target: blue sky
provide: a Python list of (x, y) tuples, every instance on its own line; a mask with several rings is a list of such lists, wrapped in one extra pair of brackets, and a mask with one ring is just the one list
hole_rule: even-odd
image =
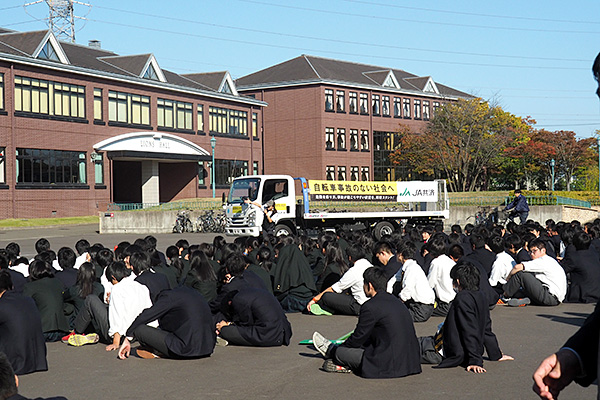
[[(161, 67), (180, 73), (219, 71), (227, 70), (236, 78), (304, 54), (402, 69), (420, 76), (431, 76), (436, 81), (497, 103), (505, 110), (522, 117), (530, 116), (537, 121), (537, 128), (575, 131), (579, 137), (588, 137), (600, 127), (600, 102), (595, 95), (595, 85), (591, 72), (592, 61), (600, 49), (600, 0), (554, 1), (522, 0), (454, 2), (431, 0), (427, 2), (380, 0), (306, 0), (299, 2), (268, 0), (227, 0), (218, 2), (199, 0), (89, 0), (91, 8), (75, 4), (75, 15), (87, 17), (76, 21), (76, 43), (85, 44), (91, 39), (101, 40), (103, 48), (125, 55), (130, 54), (154, 53)], [(45, 29), (48, 6), (43, 2), (23, 8), (24, 0), (3, 0), (0, 4), (0, 26), (20, 31)]]

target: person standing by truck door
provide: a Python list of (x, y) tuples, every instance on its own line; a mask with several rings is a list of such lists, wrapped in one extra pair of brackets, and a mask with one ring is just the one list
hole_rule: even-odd
[(262, 234), (265, 239), (274, 234), (275, 223), (273, 217), (277, 212), (274, 201), (270, 200), (265, 203), (264, 207), (256, 202), (252, 202), (248, 197), (244, 201), (245, 203), (254, 205), (259, 208), (263, 211), (264, 215), (262, 226)]

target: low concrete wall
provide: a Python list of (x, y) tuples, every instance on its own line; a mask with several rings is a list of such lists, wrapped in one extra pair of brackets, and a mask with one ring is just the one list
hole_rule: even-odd
[[(547, 219), (552, 219), (556, 221), (564, 221), (568, 222), (573, 220), (577, 220), (583, 223), (591, 221), (599, 217), (599, 211), (596, 209), (589, 209), (580, 207), (561, 205), (555, 206), (530, 206), (530, 212), (528, 218), (537, 221), (543, 225)], [(475, 214), (482, 209), (476, 206), (450, 206), (450, 217), (445, 224), (447, 226), (457, 224), (463, 227), (466, 223), (475, 223)], [(518, 218), (514, 220), (518, 222)]]
[[(111, 212), (99, 213), (99, 228), (100, 234), (115, 233), (134, 233), (138, 234), (159, 233), (171, 233), (174, 226), (177, 214), (177, 211), (133, 211)], [(197, 218), (202, 212), (195, 213), (190, 211), (190, 219), (194, 224)]]

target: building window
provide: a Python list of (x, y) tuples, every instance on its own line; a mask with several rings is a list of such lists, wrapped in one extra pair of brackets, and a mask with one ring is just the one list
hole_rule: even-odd
[(361, 130), (360, 147), (361, 151), (368, 151), (369, 149), (369, 134), (368, 130)]
[(253, 175), (259, 175), (259, 165), (258, 161), (253, 161)]
[(6, 151), (5, 147), (0, 147), (0, 184), (6, 184)]
[(350, 169), (350, 180), (353, 181), (358, 181), (359, 179), (359, 167), (357, 166), (351, 166)]
[(397, 97), (394, 97), (394, 117), (396, 118), (400, 118), (402, 115), (402, 111), (401, 98)]
[(0, 73), (0, 110), (4, 110), (5, 109), (4, 92), (4, 74)]
[(358, 104), (357, 93), (355, 92), (349, 92), (349, 111), (351, 114), (355, 114), (358, 113)]
[(335, 142), (333, 141), (335, 140), (334, 135), (334, 128), (327, 128), (325, 129), (326, 137), (326, 149), (328, 150), (332, 150), (335, 148), (334, 145)]
[(248, 136), (247, 127), (247, 112), (243, 111), (213, 107), (209, 107), (209, 117), (210, 115), (209, 126), (210, 132), (240, 136)]
[(86, 152), (52, 150), (32, 149), (17, 148), (16, 154), (17, 168), (17, 184), (66, 185), (81, 185), (86, 184)]
[(358, 130), (356, 129), (350, 129), (349, 139), (350, 141), (350, 150), (358, 150), (359, 141), (358, 138)]
[(37, 59), (42, 59), (60, 62), (60, 60), (53, 46), (48, 40), (38, 55)]
[(325, 111), (334, 111), (333, 106), (333, 90), (331, 89), (325, 89)]
[(410, 99), (406, 98), (404, 98), (403, 101), (403, 118), (409, 119), (411, 118), (410, 105)]
[(368, 100), (368, 94), (364, 93), (360, 93), (360, 113), (364, 115), (368, 115), (369, 111)]
[(172, 100), (157, 98), (157, 124), (159, 128), (167, 128), (185, 130), (193, 130), (192, 122), (193, 108), (193, 103), (173, 101)]
[(378, 95), (372, 95), (372, 109), (373, 115), (380, 115), (380, 96)]
[(419, 100), (414, 100), (413, 105), (414, 103), (414, 119), (421, 119), (421, 101)]
[(256, 113), (252, 113), (252, 137), (257, 139), (259, 138), (258, 133), (258, 114)]
[(103, 106), (102, 89), (98, 88), (94, 88), (94, 120), (98, 121), (102, 121), (103, 119)]
[(204, 132), (204, 120), (203, 105), (199, 104), (197, 106), (197, 130), (200, 132)]
[(337, 128), (337, 146), (338, 150), (346, 150), (346, 134), (345, 129), (341, 128)]
[(92, 153), (92, 160), (94, 165), (95, 183), (97, 185), (103, 185), (104, 183), (104, 173), (103, 169), (104, 165), (103, 160), (103, 155), (100, 153)]
[(346, 181), (346, 167), (344, 166), (339, 166), (338, 169), (338, 174), (337, 176), (339, 181)]
[(361, 180), (364, 181), (368, 181), (370, 180), (369, 171), (369, 167), (361, 167)]
[(109, 122), (114, 122), (127, 124), (150, 126), (150, 97), (115, 91), (108, 91), (109, 101)]
[(385, 116), (390, 116), (390, 97), (388, 96), (382, 96), (382, 115)]
[(85, 86), (65, 84), (57, 82), (47, 81), (17, 76), (15, 78), (15, 110), (21, 112), (77, 118), (85, 118)]
[(430, 118), (430, 105), (429, 101), (423, 101), (423, 105), (422, 112), (424, 121), (425, 120), (429, 120)]
[(236, 178), (241, 176), (248, 175), (248, 161), (236, 160), (220, 160), (218, 158), (215, 162), (215, 180), (217, 186), (227, 186)]
[(327, 166), (326, 169), (326, 180), (331, 181), (335, 180), (335, 167), (333, 166)]
[(336, 111), (339, 112), (345, 112), (345, 92), (337, 89), (336, 94)]
[(435, 101), (432, 103), (433, 111), (433, 115), (435, 115), (440, 107), (440, 102)]

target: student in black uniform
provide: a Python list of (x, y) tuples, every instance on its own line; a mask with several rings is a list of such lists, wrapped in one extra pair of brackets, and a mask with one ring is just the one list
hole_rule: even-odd
[(405, 305), (396, 297), (386, 292), (386, 288), (388, 280), (384, 271), (380, 268), (367, 268), (364, 273), (364, 292), (370, 299), (361, 306), (358, 322), (352, 334), (343, 344), (336, 346), (317, 332), (313, 333), (313, 343), (315, 347), (326, 359), (322, 369), (328, 372), (355, 372), (365, 378), (394, 378), (421, 373), (420, 351), (411, 317)]
[(217, 294), (217, 276), (208, 258), (204, 252), (200, 251), (194, 251), (191, 256), (190, 261), (191, 268), (184, 282), (185, 285), (196, 290), (204, 297), (207, 302), (210, 302), (216, 298)]
[(43, 335), (40, 314), (33, 300), (13, 291), (11, 278), (7, 270), (0, 270), (0, 351), (6, 354), (15, 372), (20, 375), (40, 371), (47, 371), (45, 339)]
[[(182, 359), (207, 357), (211, 355), (214, 349), (216, 341), (216, 335), (211, 313), (206, 300), (195, 290), (183, 286), (170, 290), (166, 290), (159, 293), (152, 307), (146, 309), (136, 318), (128, 329), (126, 337), (119, 350), (119, 359), (126, 359), (130, 354), (131, 348), (130, 337), (136, 338), (142, 347), (136, 353), (142, 358), (158, 358), (162, 357)], [(158, 319), (159, 328), (151, 327), (145, 324)]]
[(226, 340), (229, 344), (247, 346), (259, 346), (263, 347), (289, 345), (292, 334), (291, 326), (280, 304), (273, 295), (264, 290), (246, 286), (229, 294), (229, 321), (221, 320), (216, 326), (220, 337)]
[(147, 286), (150, 293), (150, 297), (153, 303), (160, 293), (161, 292), (170, 288), (168, 279), (165, 275), (156, 273), (150, 269), (150, 259), (146, 252), (135, 252), (125, 261), (128, 262), (136, 276), (135, 281)]
[(444, 357), (436, 368), (444, 368), (460, 366), (465, 367), (467, 371), (478, 373), (485, 373), (486, 371), (483, 367), (483, 354), (485, 349), (491, 361), (497, 361), (514, 360), (511, 356), (503, 355), (499, 347), (496, 336), (492, 332), (490, 315), (486, 297), (483, 292), (479, 290), (480, 273), (478, 268), (470, 262), (459, 262), (451, 269), (451, 277), (457, 294), (452, 302), (442, 329), (443, 335), (443, 349)]

